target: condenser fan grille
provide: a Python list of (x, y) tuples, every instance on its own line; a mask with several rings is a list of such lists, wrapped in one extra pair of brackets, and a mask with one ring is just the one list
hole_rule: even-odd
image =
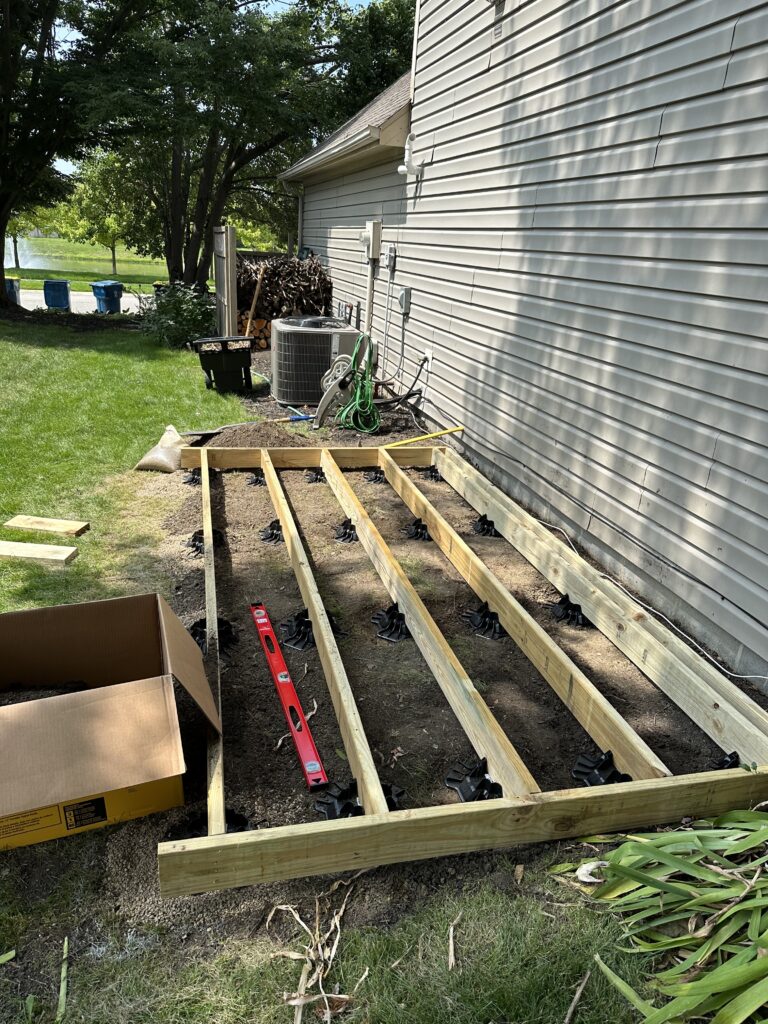
[(359, 332), (342, 320), (330, 317), (307, 316), (273, 320), (271, 330), (272, 360), (272, 393), (278, 402), (287, 405), (317, 405), (322, 397), (321, 379), (329, 369), (335, 357), (341, 354), (352, 354)]
[(306, 333), (298, 331), (281, 331), (273, 340), (274, 347), (274, 360), (273, 387), (276, 400), (283, 403), (316, 405), (322, 397), (320, 380), (331, 364), (331, 336), (320, 332)]

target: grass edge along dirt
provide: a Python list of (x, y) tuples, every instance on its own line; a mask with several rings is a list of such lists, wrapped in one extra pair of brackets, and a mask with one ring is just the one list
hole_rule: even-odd
[[(507, 857), (499, 855), (487, 880), (461, 882), (450, 862), (440, 862), (422, 877), (430, 890), (415, 909), (389, 908), (390, 926), (343, 923), (337, 958), (326, 987), (348, 993), (366, 975), (343, 1018), (349, 1024), (478, 1024), (562, 1024), (575, 991), (597, 953), (642, 992), (644, 959), (617, 950), (621, 928), (613, 915), (598, 914), (578, 896), (547, 879), (544, 865), (554, 857), (551, 849), (521, 870)], [(98, 942), (86, 928), (81, 938), (76, 927), (71, 936), (67, 1024), (277, 1024), (292, 1019), (293, 1009), (284, 1003), (284, 994), (297, 990), (302, 962), (283, 956), (303, 949), (303, 933), (287, 914), (269, 936), (228, 939), (215, 945), (182, 946), (171, 936), (118, 928), (111, 921)], [(600, 971), (593, 971), (579, 1004), (578, 1024), (631, 1024), (636, 1014)], [(34, 940), (50, 944), (49, 978), (39, 991), (41, 1008), (52, 1015), (61, 943), (58, 935)], [(347, 913), (368, 905), (378, 879), (373, 871), (356, 880)], [(448, 932), (454, 927), (456, 966), (448, 969)], [(295, 909), (310, 921), (315, 910), (311, 900)], [(0, 969), (0, 997), (12, 994)], [(20, 997), (16, 997), (18, 1013), (8, 1024), (24, 1021)], [(312, 1005), (305, 1009), (305, 1021), (316, 1019)], [(17, 957), (26, 956), (23, 939)], [(317, 893), (328, 886), (318, 879)]]
[[(141, 333), (109, 330), (80, 332), (56, 325), (34, 325), (0, 320), (0, 478), (4, 483), (0, 499), (0, 524), (17, 513), (90, 520), (92, 529), (77, 540), (81, 556), (63, 570), (12, 560), (0, 561), (0, 611), (94, 599), (125, 592), (125, 575), (142, 578), (141, 568), (151, 569), (164, 502), (135, 497), (140, 478), (123, 476), (158, 439), (169, 422), (181, 429), (211, 426), (248, 419), (239, 400), (207, 390), (195, 355), (158, 348)], [(50, 536), (2, 528), (3, 540), (52, 542)]]

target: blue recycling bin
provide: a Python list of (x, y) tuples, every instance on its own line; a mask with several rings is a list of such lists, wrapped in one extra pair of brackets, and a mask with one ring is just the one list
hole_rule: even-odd
[(101, 313), (121, 313), (121, 305), (120, 301), (123, 293), (123, 287), (121, 283), (115, 281), (105, 280), (91, 283), (92, 290), (97, 302), (97, 311)]
[(12, 277), (6, 277), (6, 289), (8, 297), (12, 299), (17, 305), (21, 305), (20, 284), (20, 279)]
[(70, 282), (67, 280), (53, 279), (48, 279), (43, 282), (44, 296), (47, 308), (66, 311), (70, 311), (71, 306), (70, 291)]

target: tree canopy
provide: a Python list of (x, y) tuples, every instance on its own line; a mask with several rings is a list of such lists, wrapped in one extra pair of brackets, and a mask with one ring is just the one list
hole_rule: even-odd
[[(68, 185), (53, 169), (55, 158), (75, 159), (103, 135), (103, 125), (93, 109), (92, 96), (113, 91), (113, 58), (115, 43), (143, 16), (152, 0), (0, 0), (0, 232), (5, 238), (9, 218), (38, 205), (47, 205), (59, 199)], [(0, 304), (7, 302), (3, 270), (0, 266)]]
[[(106, 202), (90, 207), (94, 239), (113, 203), (123, 239), (138, 252), (165, 258), (170, 279), (205, 287), (212, 255), (213, 227), (228, 215), (283, 228), (295, 218), (295, 200), (276, 179), (279, 172), (404, 72), (410, 63), (414, 0), (375, 0), (366, 8), (352, 8), (340, 0), (300, 0), (278, 8), (247, 0), (7, 0), (0, 0), (0, 228), (5, 232), (9, 214), (51, 199), (51, 169), (55, 158), (79, 159), (96, 146), (113, 154), (110, 173), (103, 181)], [(108, 186), (119, 170), (119, 194)]]
[(131, 223), (131, 208), (125, 197), (128, 188), (126, 169), (118, 153), (100, 150), (96, 150), (80, 165), (73, 191), (69, 201), (60, 205), (60, 214), (57, 225), (58, 232), (68, 239), (102, 246), (110, 250), (113, 274), (117, 274), (116, 251), (117, 243), (126, 239)]

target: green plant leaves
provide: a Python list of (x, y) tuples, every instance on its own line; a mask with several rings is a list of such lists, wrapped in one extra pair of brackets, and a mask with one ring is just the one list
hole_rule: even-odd
[[(766, 1024), (765, 1008), (768, 1002), (768, 814), (756, 811), (732, 811), (712, 821), (695, 822), (689, 829), (626, 837), (626, 841), (609, 853), (603, 853), (605, 881), (592, 895), (625, 918), (627, 940), (632, 951), (656, 956), (657, 970), (651, 986), (666, 1002), (658, 1008), (644, 999), (597, 957), (598, 968), (642, 1015), (643, 1024), (665, 1024), (707, 1019), (716, 1024)], [(556, 865), (552, 873), (565, 873), (570, 865)]]

